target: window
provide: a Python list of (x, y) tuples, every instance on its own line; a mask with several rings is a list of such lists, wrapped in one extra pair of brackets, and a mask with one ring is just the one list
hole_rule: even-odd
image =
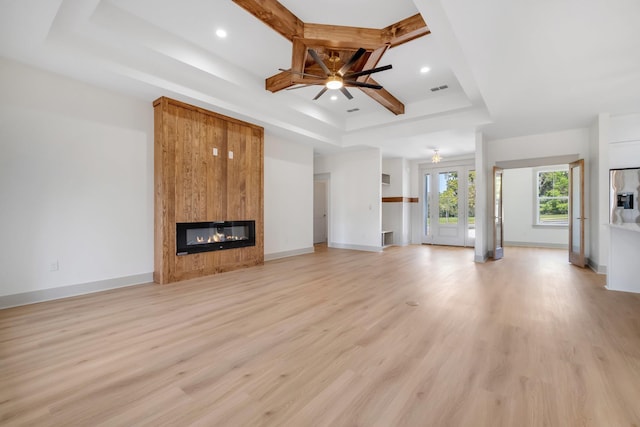
[(568, 207), (569, 199), (568, 195), (569, 187), (569, 182), (568, 169), (558, 169), (549, 170), (539, 170), (536, 174), (537, 178), (536, 221), (537, 225), (568, 225)]

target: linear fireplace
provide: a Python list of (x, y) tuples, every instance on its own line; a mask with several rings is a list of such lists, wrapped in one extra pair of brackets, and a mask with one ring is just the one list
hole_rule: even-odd
[(255, 246), (255, 221), (226, 221), (222, 222), (210, 222), (176, 223), (176, 254), (181, 255), (237, 248), (251, 246)]

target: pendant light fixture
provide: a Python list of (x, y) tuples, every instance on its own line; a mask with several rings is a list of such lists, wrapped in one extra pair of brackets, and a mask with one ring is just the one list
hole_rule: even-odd
[(438, 149), (434, 149), (434, 153), (432, 157), (432, 163), (439, 163), (442, 159), (443, 158), (439, 155), (439, 151)]

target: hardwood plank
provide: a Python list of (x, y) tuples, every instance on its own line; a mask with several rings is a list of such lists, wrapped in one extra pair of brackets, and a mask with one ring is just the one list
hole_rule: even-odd
[(319, 248), (316, 253), (267, 262), (263, 265), (164, 286), (142, 285), (0, 311), (0, 425), (209, 425), (324, 426), (379, 425), (568, 426), (639, 425), (640, 412), (640, 295), (604, 290), (604, 277), (567, 264), (565, 250), (522, 248), (507, 248), (502, 261), (474, 264), (472, 249), (413, 245), (375, 253)]

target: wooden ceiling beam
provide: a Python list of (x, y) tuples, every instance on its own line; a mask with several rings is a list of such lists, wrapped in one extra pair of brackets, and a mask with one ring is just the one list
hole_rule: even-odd
[(315, 79), (307, 77), (302, 78), (293, 76), (292, 80), (297, 86), (297, 84), (310, 85), (317, 85), (321, 86), (325, 85), (326, 79)]
[[(368, 70), (376, 67), (379, 62), (384, 54), (388, 49), (390, 45), (385, 45), (380, 47), (372, 52), (369, 56), (366, 62), (362, 68), (364, 70)], [(365, 82), (370, 79), (370, 75), (365, 75), (357, 78), (357, 81), (361, 82)]]
[(369, 50), (376, 49), (382, 44), (382, 31), (378, 29), (316, 24), (304, 23), (304, 38), (310, 43), (322, 44), (329, 47), (336, 48), (352, 48), (356, 49), (361, 47)]
[[(369, 53), (350, 69), (354, 71), (375, 68), (387, 50), (430, 33), (429, 29), (419, 13), (382, 29), (377, 29), (305, 23), (276, 0), (232, 0), (237, 4), (293, 43), (291, 71), (314, 73), (315, 68), (319, 68), (315, 63), (307, 63), (307, 49), (312, 48), (321, 54), (329, 55), (328, 51), (339, 51), (340, 56), (346, 56), (360, 48), (365, 48)], [(265, 86), (268, 91), (275, 92), (300, 84), (313, 84), (322, 85), (325, 80), (307, 77), (289, 72), (282, 72), (266, 79)], [(384, 89), (359, 88), (367, 95), (396, 115), (404, 114), (405, 105)], [(357, 78), (358, 81), (379, 84), (369, 75), (364, 75)]]
[[(390, 111), (396, 115), (404, 114), (405, 110), (404, 104), (383, 88), (378, 90), (374, 89), (359, 87), (359, 89), (374, 100), (379, 103)], [(373, 78), (369, 78), (368, 83), (373, 84), (379, 84)]]
[(286, 89), (294, 85), (291, 73), (283, 71), (275, 75), (270, 77), (265, 80), (265, 89), (273, 93), (277, 92), (281, 90)]
[(300, 72), (304, 72), (305, 68), (305, 64), (307, 52), (307, 49), (302, 39), (296, 37), (292, 39), (293, 44), (292, 49), (292, 71)]
[(385, 43), (389, 43), (392, 48), (420, 37), (430, 34), (430, 30), (420, 14), (415, 15), (410, 17), (389, 26), (381, 30), (382, 34), (382, 41)]
[(277, 32), (289, 40), (291, 40), (295, 37), (303, 36), (304, 23), (285, 7), (276, 0), (232, 0), (237, 4), (243, 8)]

